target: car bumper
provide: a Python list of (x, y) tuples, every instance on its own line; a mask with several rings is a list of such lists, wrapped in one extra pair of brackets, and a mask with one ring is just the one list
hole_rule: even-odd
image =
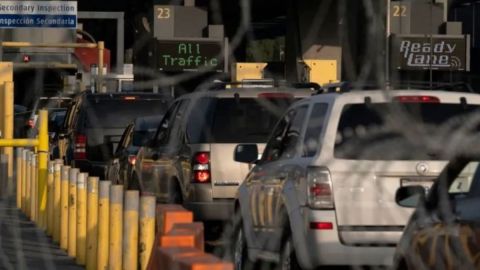
[(100, 178), (101, 180), (105, 180), (106, 176), (107, 168), (107, 163), (99, 162), (93, 162), (86, 160), (73, 160), (72, 162), (72, 166), (79, 169), (81, 173), (82, 172), (87, 173), (91, 176), (95, 176)]
[(186, 208), (194, 213), (194, 218), (197, 220), (203, 220), (201, 221), (210, 220), (226, 220), (230, 219), (234, 211), (234, 200), (226, 199), (215, 199), (210, 202), (185, 202), (184, 205)]
[[(308, 208), (303, 208), (305, 229), (304, 236), (299, 235), (299, 230), (292, 232), (298, 236), (294, 238), (294, 244), (297, 252), (296, 255), (301, 265), (307, 268), (313, 268), (326, 265), (366, 265), (387, 266), (392, 265), (395, 247), (389, 246), (360, 246), (346, 245), (341, 242), (336, 222), (335, 211), (324, 211), (312, 210)], [(329, 222), (333, 224), (333, 228), (323, 230), (311, 229), (309, 225), (311, 221), (320, 222)]]

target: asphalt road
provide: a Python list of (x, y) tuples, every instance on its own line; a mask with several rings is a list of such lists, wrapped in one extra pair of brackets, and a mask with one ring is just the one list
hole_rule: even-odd
[(53, 243), (52, 239), (46, 235), (43, 231), (36, 227), (34, 223), (28, 220), (27, 218), (20, 210), (16, 209), (15, 202), (13, 199), (0, 199), (0, 269), (50, 269), (59, 269), (76, 270), (85, 268), (76, 265), (74, 259), (68, 257), (66, 252), (60, 249), (58, 245)]

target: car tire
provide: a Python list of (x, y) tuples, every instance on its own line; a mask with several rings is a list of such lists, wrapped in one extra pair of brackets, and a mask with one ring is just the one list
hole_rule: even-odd
[(279, 263), (277, 267), (278, 270), (300, 270), (301, 268), (298, 263), (298, 261), (295, 252), (293, 242), (289, 228), (286, 228), (286, 232), (284, 237), (282, 241), (280, 257), (280, 259)]
[(231, 221), (231, 236), (229, 244), (229, 248), (227, 256), (227, 259), (233, 262), (234, 268), (236, 270), (251, 270), (258, 269), (250, 259), (249, 260), (245, 234), (244, 236), (243, 224), (241, 220), (241, 215), (237, 211)]

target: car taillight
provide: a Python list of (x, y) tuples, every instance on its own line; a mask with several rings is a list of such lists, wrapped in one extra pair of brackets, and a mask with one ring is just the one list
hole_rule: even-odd
[(334, 205), (332, 187), (332, 183), (330, 173), (326, 168), (316, 167), (309, 167), (307, 173), (307, 186), (308, 204), (311, 208), (318, 209), (333, 209)]
[(128, 163), (133, 166), (135, 165), (136, 161), (136, 156), (134, 155), (129, 155), (128, 158)]
[(193, 182), (196, 183), (210, 183), (211, 179), (210, 168), (210, 156), (209, 152), (200, 152), (196, 153), (193, 159)]
[(75, 137), (74, 157), (74, 159), (86, 159), (86, 148), (87, 138), (85, 135), (77, 134)]
[(333, 228), (333, 223), (331, 222), (310, 222), (310, 229), (317, 230), (332, 230)]
[(403, 103), (440, 103), (440, 101), (438, 97), (430, 96), (398, 96), (394, 97), (394, 100)]

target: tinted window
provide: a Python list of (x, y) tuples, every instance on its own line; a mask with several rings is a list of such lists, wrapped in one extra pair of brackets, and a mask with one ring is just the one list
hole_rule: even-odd
[(279, 119), (294, 99), (282, 98), (202, 98), (197, 100), (191, 110), (187, 130), (190, 143), (261, 143), (266, 142), (270, 133)]
[[(455, 131), (466, 126), (469, 121), (473, 121), (474, 112), (478, 112), (479, 106), (475, 105), (428, 103), (408, 103), (396, 104), (378, 103), (376, 104), (353, 104), (345, 106), (341, 115), (336, 138), (334, 155), (336, 158), (349, 159), (384, 160), (441, 160), (446, 159), (443, 146), (450, 142), (450, 135)], [(465, 134), (479, 131), (478, 118), (467, 130), (461, 131)]]
[(133, 119), (141, 116), (164, 113), (167, 105), (164, 101), (158, 100), (129, 100), (113, 99), (111, 100), (100, 100), (96, 101), (92, 100), (87, 102), (85, 109), (87, 113), (87, 127), (102, 128), (125, 128)]
[(279, 159), (280, 157), (285, 158), (291, 158), (295, 156), (297, 152), (299, 144), (298, 143), (308, 107), (307, 105), (289, 111), (288, 113), (279, 123), (272, 134), (272, 136), (269, 140), (264, 154), (262, 158), (263, 161), (274, 161)]
[(160, 116), (146, 117), (140, 118), (136, 120), (133, 133), (133, 139), (132, 144), (135, 146), (142, 146), (144, 145), (153, 137), (158, 126), (163, 117), (162, 115), (158, 115)]
[(311, 157), (316, 154), (320, 144), (319, 139), (320, 141), (320, 135), (322, 132), (326, 114), (328, 108), (328, 104), (315, 104), (313, 108), (310, 116), (308, 122), (307, 128), (304, 139), (303, 146), (303, 157)]

